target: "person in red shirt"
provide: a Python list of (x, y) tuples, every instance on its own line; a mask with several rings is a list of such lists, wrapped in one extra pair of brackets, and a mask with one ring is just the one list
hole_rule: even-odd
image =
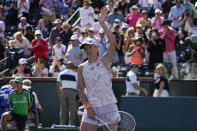
[(40, 58), (47, 59), (48, 57), (48, 45), (47, 40), (46, 40), (42, 38), (42, 34), (40, 30), (36, 30), (35, 33), (35, 38), (32, 42), (31, 47), (31, 51), (34, 52), (34, 58), (36, 59)]

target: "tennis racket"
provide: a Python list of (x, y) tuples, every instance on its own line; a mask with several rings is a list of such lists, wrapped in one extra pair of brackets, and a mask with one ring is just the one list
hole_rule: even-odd
[[(113, 131), (108, 125), (108, 124), (96, 116), (95, 115), (95, 119), (97, 119), (99, 121), (108, 128), (109, 131)], [(81, 111), (77, 111), (79, 112), (76, 114), (81, 115), (86, 115), (86, 113)]]
[(121, 120), (118, 124), (118, 131), (134, 131), (136, 126), (136, 124), (135, 120), (133, 116), (127, 112), (121, 111), (119, 111), (119, 112), (121, 119)]
[[(134, 131), (136, 126), (136, 123), (134, 117), (130, 114), (126, 112), (122, 111), (119, 111), (119, 112), (121, 119), (121, 120), (118, 124), (118, 131)], [(98, 117), (94, 117), (101, 122), (101, 123), (107, 127), (109, 131), (113, 131), (108, 125), (108, 124), (99, 118)], [(87, 113), (80, 111), (78, 111), (79, 116), (80, 115), (83, 115)]]

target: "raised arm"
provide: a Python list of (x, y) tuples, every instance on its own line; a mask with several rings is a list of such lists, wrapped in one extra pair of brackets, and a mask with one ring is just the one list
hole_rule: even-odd
[(107, 15), (107, 9), (108, 8), (104, 7), (101, 10), (101, 12), (98, 17), (98, 20), (101, 26), (105, 32), (108, 38), (109, 42), (109, 46), (106, 53), (104, 54), (102, 58), (103, 62), (107, 69), (111, 69), (111, 62), (114, 56), (115, 51), (116, 47), (117, 44), (114, 36), (111, 31), (106, 25), (105, 23), (105, 19)]

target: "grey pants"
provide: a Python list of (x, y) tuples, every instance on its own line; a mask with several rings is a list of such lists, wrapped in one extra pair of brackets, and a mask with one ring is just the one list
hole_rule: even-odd
[(73, 89), (62, 89), (62, 95), (60, 97), (60, 125), (65, 125), (65, 119), (68, 118), (69, 115), (69, 124), (71, 125), (75, 125), (75, 121), (77, 114), (77, 103), (76, 99), (77, 91)]

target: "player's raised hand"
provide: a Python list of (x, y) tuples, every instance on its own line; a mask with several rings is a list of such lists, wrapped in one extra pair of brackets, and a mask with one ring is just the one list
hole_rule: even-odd
[(107, 16), (107, 14), (108, 12), (106, 7), (103, 7), (100, 12), (100, 14), (98, 14), (98, 18), (99, 22), (104, 22)]

